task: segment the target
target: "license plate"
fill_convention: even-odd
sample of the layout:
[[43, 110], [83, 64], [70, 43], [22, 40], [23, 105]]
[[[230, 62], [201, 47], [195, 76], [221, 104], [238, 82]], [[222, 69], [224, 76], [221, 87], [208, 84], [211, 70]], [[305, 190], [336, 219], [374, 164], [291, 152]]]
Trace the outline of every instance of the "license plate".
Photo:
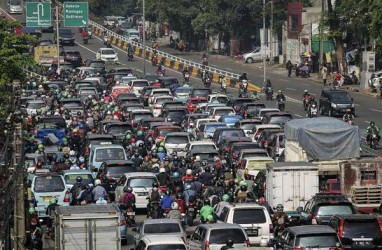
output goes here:
[[135, 212], [126, 212], [126, 215], [131, 216], [135, 215]]
[[245, 229], [246, 232], [248, 236], [258, 236], [258, 229]]
[[52, 197], [50, 196], [44, 196], [43, 199], [45, 202], [49, 202], [50, 201]]
[[355, 245], [358, 247], [366, 247], [371, 245], [371, 241], [355, 241]]
[[139, 196], [146, 196], [149, 194], [146, 192], [137, 192], [136, 194]]

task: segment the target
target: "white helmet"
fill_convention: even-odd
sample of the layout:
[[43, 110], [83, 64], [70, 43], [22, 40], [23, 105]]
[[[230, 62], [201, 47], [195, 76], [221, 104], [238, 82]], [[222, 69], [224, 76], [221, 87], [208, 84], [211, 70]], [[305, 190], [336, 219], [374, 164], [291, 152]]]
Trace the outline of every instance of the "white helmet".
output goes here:
[[191, 169], [187, 169], [186, 171], [186, 175], [192, 175], [192, 170]]
[[72, 149], [69, 153], [70, 156], [75, 156], [75, 151], [73, 150]]
[[200, 161], [201, 159], [199, 155], [198, 154], [195, 158], [195, 161]]
[[101, 184], [101, 180], [100, 179], [96, 179], [94, 182], [94, 185], [97, 186]]
[[177, 202], [172, 202], [171, 207], [172, 210], [178, 210], [178, 206], [179, 207]]
[[82, 163], [86, 162], [85, 161], [84, 157], [82, 156], [79, 157], [79, 162]]
[[166, 173], [165, 168], [160, 168], [159, 172], [161, 173], [165, 173], [165, 171]]

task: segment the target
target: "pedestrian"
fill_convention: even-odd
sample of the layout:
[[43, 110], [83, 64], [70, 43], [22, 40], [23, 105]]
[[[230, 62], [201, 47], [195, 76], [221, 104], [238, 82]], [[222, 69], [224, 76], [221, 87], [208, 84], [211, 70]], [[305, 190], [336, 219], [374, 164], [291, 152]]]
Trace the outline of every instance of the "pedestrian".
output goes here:
[[326, 86], [327, 78], [328, 68], [327, 70], [326, 64], [323, 64], [321, 70], [322, 77], [323, 81], [323, 85]]
[[291, 77], [292, 70], [293, 66], [290, 60], [288, 60], [288, 62], [286, 64], [286, 68], [288, 72], [288, 77]]

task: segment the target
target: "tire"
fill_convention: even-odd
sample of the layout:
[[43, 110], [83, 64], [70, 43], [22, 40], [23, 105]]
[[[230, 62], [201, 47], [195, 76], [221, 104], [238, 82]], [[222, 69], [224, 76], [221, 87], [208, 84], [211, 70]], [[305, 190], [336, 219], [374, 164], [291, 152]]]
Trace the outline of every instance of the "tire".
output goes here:
[[189, 226], [193, 226], [193, 216], [187, 216], [187, 225]]
[[322, 107], [320, 105], [319, 107], [319, 111], [317, 112], [321, 115], [324, 115], [324, 111]]
[[121, 245], [125, 246], [126, 244], [127, 246], [127, 239], [122, 239], [121, 241]]
[[333, 117], [333, 111], [331, 107], [328, 112], [328, 116], [331, 117]]
[[247, 58], [245, 62], [248, 63], [253, 63], [254, 62], [253, 58], [249, 57], [250, 58]]

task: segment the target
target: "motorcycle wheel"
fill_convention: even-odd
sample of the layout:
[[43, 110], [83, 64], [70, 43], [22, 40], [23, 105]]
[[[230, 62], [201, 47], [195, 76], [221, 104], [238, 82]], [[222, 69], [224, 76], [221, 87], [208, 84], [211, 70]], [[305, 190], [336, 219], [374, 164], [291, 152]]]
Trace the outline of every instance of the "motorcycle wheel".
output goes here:
[[159, 212], [157, 209], [153, 211], [152, 214], [152, 219], [156, 219], [159, 218]]
[[189, 215], [187, 217], [187, 225], [189, 226], [193, 226], [193, 216]]

